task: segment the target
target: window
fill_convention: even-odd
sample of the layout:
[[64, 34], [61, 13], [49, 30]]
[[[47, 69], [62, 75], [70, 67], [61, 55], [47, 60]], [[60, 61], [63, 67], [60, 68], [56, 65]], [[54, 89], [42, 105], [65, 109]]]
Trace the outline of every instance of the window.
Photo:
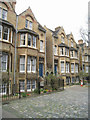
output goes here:
[[20, 56], [20, 72], [25, 72], [25, 56]]
[[77, 52], [75, 52], [75, 58], [79, 57], [78, 56]]
[[30, 34], [28, 34], [28, 46], [31, 46], [31, 40], [32, 38]]
[[31, 72], [31, 58], [32, 57], [28, 56], [27, 65], [27, 72]]
[[55, 46], [54, 49], [54, 54], [57, 55], [57, 46]]
[[66, 62], [66, 73], [69, 73], [69, 63]]
[[83, 73], [85, 69], [85, 65], [83, 63]]
[[88, 56], [86, 56], [86, 62], [88, 62]]
[[5, 95], [7, 92], [7, 84], [5, 83], [1, 85], [0, 86], [0, 93], [1, 95]]
[[36, 87], [36, 83], [35, 85], [36, 81], [34, 79], [32, 82], [32, 89], [33, 91]]
[[26, 22], [25, 27], [28, 28], [28, 20], [26, 20]]
[[30, 30], [32, 30], [32, 22], [30, 20], [29, 25]]
[[4, 55], [3, 53], [2, 57], [1, 61], [2, 59], [2, 71], [5, 72], [7, 71], [7, 63], [8, 55]]
[[71, 51], [71, 57], [73, 57], [73, 51]]
[[3, 29], [3, 40], [7, 40], [8, 42], [9, 38], [9, 28], [5, 27]]
[[21, 40], [20, 45], [25, 45], [25, 38], [26, 34], [21, 34]]
[[64, 55], [64, 48], [60, 48], [60, 55]]
[[24, 92], [25, 90], [25, 81], [24, 80], [20, 80], [20, 92]]
[[36, 59], [37, 58], [33, 57], [32, 62], [32, 72], [36, 73], [34, 72], [36, 72]]
[[84, 56], [82, 56], [82, 61], [84, 61]]
[[7, 20], [7, 11], [3, 9], [2, 12], [2, 19]]
[[36, 48], [36, 38], [37, 37], [33, 36], [33, 47]]
[[27, 92], [31, 91], [31, 80], [27, 80]]
[[2, 9], [0, 7], [0, 19], [2, 16], [1, 17], [2, 14]]
[[61, 36], [61, 42], [64, 43], [64, 36]]
[[41, 39], [40, 44], [40, 51], [43, 51], [43, 41]]
[[73, 42], [71, 40], [71, 47], [73, 47]]
[[68, 56], [69, 56], [69, 49], [67, 48], [65, 48], [65, 55]]
[[0, 24], [0, 41], [2, 38], [2, 26]]
[[86, 73], [88, 73], [88, 66], [86, 66]]
[[74, 63], [71, 63], [71, 73], [74, 73]]
[[78, 73], [78, 64], [75, 64], [75, 72]]
[[62, 60], [61, 65], [61, 73], [64, 73], [64, 62]]

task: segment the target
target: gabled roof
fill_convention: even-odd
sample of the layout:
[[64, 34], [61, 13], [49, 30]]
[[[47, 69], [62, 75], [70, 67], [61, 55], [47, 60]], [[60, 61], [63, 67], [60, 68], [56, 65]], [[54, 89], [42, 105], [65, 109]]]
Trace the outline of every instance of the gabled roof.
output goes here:
[[18, 32], [23, 33], [30, 33], [36, 36], [38, 36], [40, 35], [35, 32], [29, 29], [25, 28], [23, 29], [18, 30]]
[[57, 46], [59, 47], [64, 47], [69, 48], [66, 44], [62, 43]]
[[57, 33], [57, 31], [52, 31], [54, 30], [48, 29], [53, 33], [53, 37], [58, 38]]

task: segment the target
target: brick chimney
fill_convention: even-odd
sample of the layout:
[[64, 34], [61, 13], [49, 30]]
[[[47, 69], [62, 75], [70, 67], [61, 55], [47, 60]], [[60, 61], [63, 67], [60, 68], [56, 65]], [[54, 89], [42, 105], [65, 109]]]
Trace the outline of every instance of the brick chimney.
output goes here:
[[59, 26], [55, 28], [55, 31], [60, 30], [61, 27]]
[[83, 44], [83, 40], [78, 40], [78, 44]]

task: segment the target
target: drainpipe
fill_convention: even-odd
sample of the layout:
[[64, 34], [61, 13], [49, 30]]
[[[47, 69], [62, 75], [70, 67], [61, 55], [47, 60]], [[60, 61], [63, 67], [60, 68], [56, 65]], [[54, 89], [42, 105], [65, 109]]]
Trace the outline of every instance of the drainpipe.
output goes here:
[[46, 31], [45, 34], [45, 76], [46, 74], [46, 64], [47, 66], [46, 59]]
[[16, 90], [15, 92], [15, 83], [16, 79], [15, 81], [16, 75], [16, 60], [17, 48], [17, 37], [18, 29], [17, 31], [18, 21], [18, 15], [16, 15], [16, 28], [15, 41], [15, 50], [14, 63], [14, 91], [13, 91], [15, 95]]

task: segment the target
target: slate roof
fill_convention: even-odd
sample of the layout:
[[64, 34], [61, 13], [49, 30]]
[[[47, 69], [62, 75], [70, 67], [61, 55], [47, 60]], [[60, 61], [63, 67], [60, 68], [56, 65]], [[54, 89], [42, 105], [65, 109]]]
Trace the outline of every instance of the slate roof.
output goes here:
[[72, 47], [70, 48], [71, 52], [72, 50], [77, 51], [78, 51], [78, 50]]
[[18, 32], [23, 33], [30, 33], [36, 36], [38, 36], [40, 35], [35, 32], [29, 29], [25, 28], [23, 29], [18, 30]]
[[55, 31], [54, 31], [50, 29], [49, 30], [54, 34], [52, 35], [56, 38], [58, 38], [57, 34], [59, 30]]
[[64, 47], [69, 48], [66, 44], [62, 43], [57, 46], [62, 47]]
[[9, 22], [5, 20], [1, 19], [0, 20], [0, 24], [2, 25], [3, 24], [13, 27], [14, 31], [15, 30], [14, 26], [12, 26], [14, 25]]
[[46, 31], [39, 23], [38, 28], [38, 29], [44, 32], [46, 32]]

